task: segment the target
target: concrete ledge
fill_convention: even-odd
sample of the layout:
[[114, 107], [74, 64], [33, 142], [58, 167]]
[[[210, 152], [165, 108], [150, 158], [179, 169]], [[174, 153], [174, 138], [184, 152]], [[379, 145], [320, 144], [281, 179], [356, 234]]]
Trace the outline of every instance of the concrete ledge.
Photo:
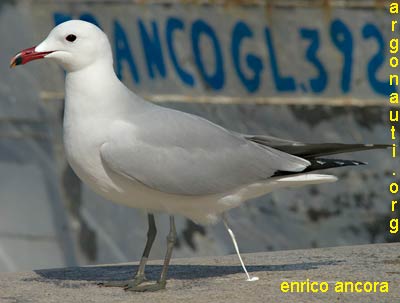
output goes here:
[[[127, 279], [131, 277], [137, 265], [128, 264], [39, 270], [23, 273], [0, 273], [0, 303], [33, 302], [183, 302], [289, 302], [293, 303], [308, 302], [350, 302], [355, 303], [378, 302], [400, 302], [400, 244], [396, 243], [303, 250], [298, 250], [248, 254], [244, 258], [249, 267], [250, 272], [261, 279], [256, 282], [246, 282], [245, 278], [236, 256], [184, 259], [174, 259], [170, 271], [170, 280], [167, 286], [167, 290], [156, 293], [136, 293], [126, 292], [118, 288], [99, 288], [96, 283], [102, 281]], [[338, 293], [334, 291], [336, 281], [389, 281], [389, 293]], [[325, 293], [282, 293], [280, 289], [281, 282], [303, 281], [307, 279], [319, 282], [327, 281], [330, 289]], [[162, 263], [154, 260], [147, 268], [149, 279], [157, 279]]]

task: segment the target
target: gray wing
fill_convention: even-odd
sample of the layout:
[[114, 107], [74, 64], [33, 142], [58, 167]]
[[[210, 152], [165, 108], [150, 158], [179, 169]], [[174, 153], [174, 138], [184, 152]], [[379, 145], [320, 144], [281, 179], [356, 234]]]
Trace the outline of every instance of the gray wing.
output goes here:
[[158, 108], [142, 115], [138, 115], [131, 121], [123, 121], [115, 122], [108, 132], [108, 139], [101, 147], [101, 157], [105, 164], [116, 173], [136, 180], [152, 188], [166, 193], [186, 195], [205, 195], [226, 192], [238, 187], [264, 180], [271, 176], [277, 171], [302, 171], [311, 163], [306, 160], [250, 141], [243, 137], [231, 132], [200, 117], [169, 109]]

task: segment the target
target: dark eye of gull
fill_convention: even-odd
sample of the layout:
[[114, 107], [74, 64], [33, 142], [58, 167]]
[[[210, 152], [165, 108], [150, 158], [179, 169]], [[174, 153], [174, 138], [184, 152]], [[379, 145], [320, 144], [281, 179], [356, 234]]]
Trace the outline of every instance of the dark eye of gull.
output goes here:
[[71, 34], [69, 34], [65, 39], [70, 42], [74, 42], [75, 41], [77, 37], [75, 35]]

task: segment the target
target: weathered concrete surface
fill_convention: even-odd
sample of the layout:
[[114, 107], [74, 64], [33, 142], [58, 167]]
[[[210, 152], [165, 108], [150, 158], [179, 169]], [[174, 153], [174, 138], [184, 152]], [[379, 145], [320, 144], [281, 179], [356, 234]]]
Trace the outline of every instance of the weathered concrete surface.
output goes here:
[[[166, 290], [156, 293], [138, 293], [126, 292], [118, 288], [100, 288], [95, 283], [102, 281], [126, 279], [130, 277], [136, 267], [128, 264], [43, 270], [24, 273], [1, 273], [0, 278], [0, 303], [23, 302], [162, 302], [274, 302], [291, 302], [295, 303], [308, 302], [400, 302], [400, 244], [396, 243], [303, 250], [297, 250], [250, 254], [245, 255], [245, 261], [249, 266], [250, 272], [261, 279], [256, 282], [246, 282], [236, 256], [184, 259], [174, 259], [170, 271], [170, 280]], [[389, 281], [389, 293], [334, 293], [335, 281]], [[280, 284], [284, 281], [303, 281], [307, 279], [320, 282], [325, 281], [329, 283], [329, 291], [325, 293], [281, 293]], [[155, 261], [148, 266], [149, 278], [156, 279], [161, 268], [161, 262]]]

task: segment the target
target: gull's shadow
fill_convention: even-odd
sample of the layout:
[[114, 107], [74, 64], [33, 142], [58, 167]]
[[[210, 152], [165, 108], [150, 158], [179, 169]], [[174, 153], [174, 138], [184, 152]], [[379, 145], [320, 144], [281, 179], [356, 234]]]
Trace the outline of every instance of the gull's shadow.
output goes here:
[[[135, 265], [116, 265], [114, 266], [73, 267], [67, 268], [55, 269], [35, 270], [35, 273], [41, 277], [35, 278], [28, 278], [23, 281], [33, 281], [31, 280], [46, 282], [77, 281], [99, 282], [106, 281], [114, 281], [131, 279], [139, 266]], [[244, 272], [240, 266], [195, 265], [171, 265], [168, 274], [169, 278], [186, 280], [191, 279], [197, 279], [224, 276]], [[307, 270], [316, 269], [321, 266], [334, 266], [344, 261], [321, 261], [319, 262], [308, 262], [291, 264], [275, 265], [255, 265], [246, 267], [249, 272], [270, 271], [284, 271]], [[146, 276], [151, 280], [157, 280], [162, 269], [162, 265], [146, 265]]]

